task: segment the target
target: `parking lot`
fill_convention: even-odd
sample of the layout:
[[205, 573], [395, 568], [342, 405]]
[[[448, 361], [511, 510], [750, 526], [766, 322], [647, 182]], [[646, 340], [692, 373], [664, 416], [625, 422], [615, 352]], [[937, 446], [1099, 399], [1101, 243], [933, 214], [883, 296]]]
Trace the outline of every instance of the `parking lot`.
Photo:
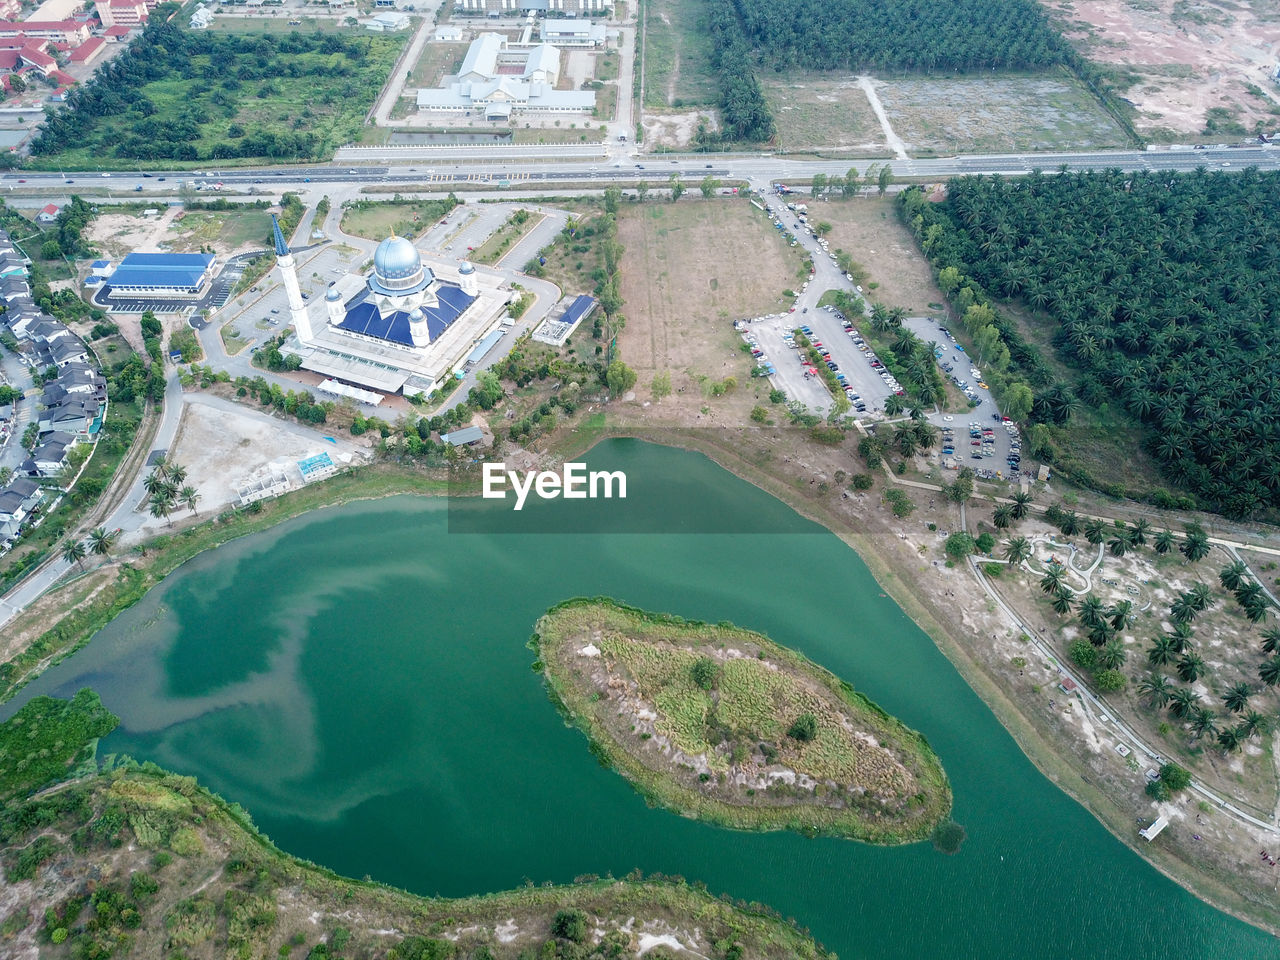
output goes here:
[[815, 375], [808, 374], [797, 350], [786, 342], [796, 324], [794, 313], [769, 315], [751, 319], [740, 325], [743, 337], [750, 343], [755, 340], [767, 361], [773, 365], [775, 372], [770, 375], [770, 384], [786, 393], [788, 400], [797, 401], [814, 414], [826, 416], [833, 407], [833, 399], [821, 379]]
[[981, 372], [944, 326], [932, 318], [906, 318], [903, 323], [925, 342], [933, 344], [943, 375], [979, 404], [976, 408], [953, 414], [931, 414], [927, 419], [944, 431], [944, 442], [950, 434], [952, 444], [942, 444], [940, 456], [945, 460], [953, 456], [957, 467], [970, 466], [983, 478], [1018, 480], [1021, 475], [1021, 439], [1016, 425], [1004, 423], [991, 392], [981, 379]]
[[871, 364], [875, 356], [873, 352], [865, 352], [854, 339], [857, 327], [850, 333], [844, 328], [841, 317], [832, 309], [823, 308], [808, 311], [802, 322], [813, 330], [815, 339], [819, 341], [830, 351], [832, 359], [865, 405], [868, 413], [883, 412], [885, 400], [893, 391]]

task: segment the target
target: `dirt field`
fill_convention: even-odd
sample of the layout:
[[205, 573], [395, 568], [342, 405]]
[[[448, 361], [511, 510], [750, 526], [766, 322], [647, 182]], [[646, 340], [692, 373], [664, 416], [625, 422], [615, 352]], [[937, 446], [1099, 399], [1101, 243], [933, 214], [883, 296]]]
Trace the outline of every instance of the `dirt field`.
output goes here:
[[700, 125], [705, 125], [709, 131], [719, 130], [718, 112], [710, 108], [695, 111], [677, 112], [666, 111], [659, 113], [649, 110], [645, 111], [643, 118], [646, 146], [651, 147], [661, 147], [680, 148], [687, 147], [692, 141]]
[[[188, 482], [196, 487], [202, 497], [197, 508], [201, 513], [217, 510], [237, 499], [236, 487], [240, 482], [265, 471], [270, 463], [286, 464], [296, 479], [296, 461], [321, 452], [329, 452], [337, 463], [339, 454], [356, 453], [359, 449], [348, 437], [335, 433], [336, 445], [323, 440], [320, 433], [247, 407], [242, 411], [195, 401], [186, 403], [178, 438], [170, 456], [188, 469]], [[176, 519], [190, 513], [185, 508], [174, 513]]]
[[464, 57], [469, 44], [463, 43], [439, 43], [430, 41], [424, 44], [420, 57], [413, 68], [406, 85], [407, 88], [436, 87], [441, 85], [444, 77], [454, 72], [454, 68]]
[[761, 77], [761, 84], [776, 121], [782, 146], [789, 150], [820, 148], [850, 149], [873, 155], [887, 154], [887, 147], [880, 125], [854, 76], [835, 77], [816, 75], [812, 77], [797, 76], [786, 79], [770, 76]]
[[698, 0], [653, 0], [643, 8], [647, 19], [644, 40], [644, 100], [646, 106], [676, 108], [712, 103], [718, 96], [719, 86], [711, 64], [710, 34], [699, 24], [704, 15], [703, 6]]
[[744, 376], [751, 370], [730, 321], [779, 309], [781, 292], [792, 285], [799, 259], [781, 240], [760, 211], [742, 200], [703, 200], [700, 195], [674, 204], [659, 202], [624, 207], [619, 223], [619, 239], [625, 249], [621, 289], [627, 323], [618, 339], [621, 357], [638, 372], [637, 397], [645, 398], [654, 373], [670, 370], [674, 393], [663, 404], [679, 403], [682, 395], [695, 412], [700, 406], [703, 384], [733, 374], [745, 388]]
[[1116, 147], [1125, 145], [1125, 135], [1074, 78], [1064, 74], [1046, 77], [953, 78], [902, 78], [887, 80], [877, 91], [894, 130], [910, 150], [931, 150], [946, 156], [959, 153]]
[[844, 250], [866, 269], [870, 283], [879, 285], [867, 289], [868, 300], [906, 308], [912, 316], [939, 310], [929, 304], [943, 304], [943, 296], [934, 283], [929, 265], [920, 253], [913, 237], [900, 222], [891, 197], [864, 197], [846, 201], [836, 200], [811, 206], [811, 218], [816, 222], [830, 222], [833, 228], [828, 235], [832, 249]]
[[1259, 119], [1268, 131], [1279, 126], [1273, 111], [1280, 105], [1280, 89], [1267, 78], [1280, 57], [1280, 13], [1274, 0], [1243, 5], [1227, 0], [1053, 0], [1046, 0], [1046, 5], [1072, 40], [1091, 59], [1132, 73], [1136, 82], [1123, 93], [1140, 111], [1136, 127], [1145, 132], [1201, 134], [1216, 109], [1219, 123], [1228, 117], [1250, 132]]
[[93, 218], [86, 230], [88, 239], [108, 257], [119, 258], [130, 252], [197, 252], [208, 248], [221, 257], [264, 248], [271, 227], [268, 210], [196, 211], [186, 212], [176, 207], [161, 207], [161, 213], [151, 217], [128, 214], [105, 213]]

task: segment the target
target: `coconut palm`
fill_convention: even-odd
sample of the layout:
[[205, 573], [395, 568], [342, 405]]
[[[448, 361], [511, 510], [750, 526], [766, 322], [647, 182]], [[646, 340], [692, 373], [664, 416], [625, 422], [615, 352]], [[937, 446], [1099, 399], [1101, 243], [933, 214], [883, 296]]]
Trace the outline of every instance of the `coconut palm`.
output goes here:
[[1230, 687], [1222, 699], [1227, 709], [1234, 713], [1241, 713], [1246, 709], [1252, 690], [1246, 682], [1241, 681]]
[[1063, 581], [1065, 577], [1065, 569], [1060, 563], [1049, 563], [1046, 574], [1041, 579], [1040, 584], [1042, 591], [1047, 594], [1051, 594], [1055, 593], [1064, 585]]
[[1188, 600], [1192, 603], [1197, 612], [1203, 612], [1213, 605], [1213, 597], [1212, 588], [1202, 581], [1197, 581], [1187, 593]]
[[1194, 532], [1190, 528], [1180, 549], [1188, 561], [1197, 562], [1205, 558], [1208, 554], [1210, 549], [1207, 536], [1201, 531]]
[[1144, 518], [1139, 518], [1130, 530], [1130, 543], [1135, 546], [1141, 546], [1146, 544], [1151, 528], [1150, 522]]
[[144, 479], [143, 483], [144, 489], [149, 496], [153, 496], [167, 488], [168, 484], [167, 478], [157, 470], [153, 470], [153, 472], [147, 475]]
[[1179, 651], [1169, 637], [1161, 636], [1154, 639], [1151, 647], [1148, 651], [1147, 658], [1149, 663], [1154, 666], [1167, 666], [1175, 662]]
[[1079, 534], [1081, 529], [1080, 519], [1074, 510], [1065, 512], [1058, 526], [1061, 532], [1066, 536], [1071, 537]]
[[1280, 656], [1274, 656], [1263, 662], [1259, 669], [1259, 676], [1262, 682], [1268, 686], [1276, 686], [1280, 681]]
[[168, 471], [168, 480], [172, 486], [179, 488], [184, 484], [188, 474], [187, 468], [178, 464], [172, 464]]
[[69, 564], [74, 562], [83, 570], [83, 560], [86, 555], [84, 543], [80, 540], [73, 537], [67, 539], [62, 546], [61, 553], [62, 558]]
[[1224, 589], [1233, 593], [1238, 590], [1245, 581], [1248, 574], [1248, 567], [1241, 561], [1237, 560], [1220, 571], [1219, 580]]
[[1259, 623], [1266, 619], [1270, 608], [1270, 604], [1266, 597], [1260, 594], [1252, 598], [1244, 605], [1244, 612], [1247, 618], [1253, 623]]
[[1178, 687], [1171, 692], [1169, 698], [1169, 711], [1175, 718], [1184, 719], [1188, 717], [1200, 701], [1200, 696], [1188, 688]]
[[161, 456], [152, 464], [153, 474], [157, 476], [162, 481], [167, 481], [169, 478], [171, 464], [167, 457]]
[[1271, 628], [1262, 632], [1262, 641], [1261, 646], [1264, 653], [1273, 654], [1280, 650], [1280, 628]]
[[1013, 521], [1012, 506], [1007, 504], [1001, 504], [994, 508], [992, 522], [997, 529], [1004, 529], [1009, 527]]
[[1186, 594], [1182, 594], [1172, 602], [1170, 609], [1171, 619], [1176, 623], [1188, 624], [1195, 619], [1197, 611], [1193, 600]]
[[92, 553], [102, 556], [107, 556], [116, 538], [115, 533], [110, 533], [103, 527], [97, 527], [89, 534], [88, 541]]
[[1153, 543], [1153, 548], [1156, 553], [1160, 555], [1164, 555], [1168, 553], [1173, 549], [1176, 542], [1175, 536], [1170, 530], [1164, 529], [1156, 533]]
[[1113, 628], [1120, 632], [1132, 623], [1134, 618], [1132, 601], [1122, 600], [1112, 605], [1107, 611], [1107, 616]]
[[1091, 544], [1096, 545], [1101, 544], [1105, 541], [1107, 527], [1104, 521], [1094, 519], [1087, 522], [1084, 528], [1084, 534], [1087, 541]]
[[196, 507], [196, 503], [202, 498], [196, 488], [190, 485], [186, 485], [181, 488], [177, 495], [177, 502], [189, 508], [193, 515], [197, 514]]
[[149, 509], [152, 516], [158, 518], [164, 517], [171, 527], [170, 517], [174, 504], [173, 493], [167, 490], [161, 490], [152, 495], [149, 502]]
[[1217, 718], [1213, 711], [1203, 707], [1193, 707], [1189, 716], [1192, 735], [1198, 739], [1208, 736], [1213, 736], [1218, 731]]
[[1168, 703], [1173, 687], [1168, 677], [1154, 673], [1150, 673], [1140, 683], [1138, 687], [1139, 694], [1155, 709], [1163, 709]]
[[1030, 558], [1032, 554], [1032, 548], [1026, 537], [1015, 537], [1009, 541], [1005, 551], [1005, 556], [1011, 565], [1017, 565]]
[[1023, 519], [1029, 512], [1029, 506], [1033, 501], [1032, 494], [1021, 491], [1012, 495], [1012, 515], [1014, 519], [1019, 520]]
[[1193, 652], [1186, 652], [1177, 660], [1176, 671], [1179, 677], [1183, 682], [1190, 683], [1196, 682], [1203, 674], [1205, 669], [1205, 664], [1202, 658]]
[[1104, 620], [1100, 620], [1089, 628], [1089, 642], [1096, 647], [1101, 647], [1105, 646], [1115, 638], [1116, 632], [1111, 629], [1111, 625]]
[[1245, 738], [1238, 727], [1226, 728], [1217, 734], [1217, 741], [1224, 753], [1228, 753], [1235, 752], [1239, 750]]
[[1090, 628], [1104, 622], [1104, 606], [1101, 599], [1091, 593], [1081, 603], [1078, 616], [1083, 626]]
[[1118, 558], [1122, 558], [1128, 550], [1130, 545], [1126, 536], [1122, 533], [1114, 536], [1108, 541], [1108, 549], [1111, 554]]
[[895, 416], [901, 414], [906, 407], [906, 402], [904, 398], [896, 394], [892, 394], [885, 400], [885, 414], [888, 416]]
[[1113, 638], [1104, 645], [1097, 655], [1097, 664], [1103, 669], [1117, 669], [1122, 666], [1127, 658], [1127, 652], [1124, 642], [1118, 638]]
[[1071, 612], [1071, 604], [1075, 602], [1075, 599], [1066, 587], [1059, 587], [1052, 600], [1053, 612], [1064, 617]]
[[1250, 710], [1245, 713], [1237, 727], [1241, 732], [1244, 738], [1249, 738], [1266, 734], [1270, 728], [1270, 722], [1267, 717], [1255, 710]]

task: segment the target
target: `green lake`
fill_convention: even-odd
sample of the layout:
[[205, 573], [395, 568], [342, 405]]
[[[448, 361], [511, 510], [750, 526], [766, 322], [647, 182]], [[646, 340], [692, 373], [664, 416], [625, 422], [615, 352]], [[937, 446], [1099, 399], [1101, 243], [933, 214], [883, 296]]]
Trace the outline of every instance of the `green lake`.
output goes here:
[[[836, 538], [702, 456], [633, 441], [609, 441], [592, 450], [587, 463], [628, 472], [626, 501], [578, 501], [525, 509], [601, 533], [450, 533], [445, 502], [406, 497], [317, 512], [199, 557], [0, 711], [4, 717], [39, 692], [66, 696], [88, 684], [123, 721], [100, 751], [130, 754], [191, 775], [246, 809], [281, 848], [354, 877], [369, 876], [422, 894], [461, 895], [639, 868], [705, 881], [712, 891], [767, 903], [797, 920], [843, 958], [1275, 958], [1277, 940], [1196, 900], [1136, 856], [1041, 775], [933, 643], [880, 589], [856, 554]], [[563, 725], [543, 689], [525, 644], [540, 613], [563, 598], [599, 593], [637, 606], [758, 629], [836, 672], [930, 740], [949, 774], [968, 842], [953, 858], [926, 844], [891, 849], [787, 834], [738, 834], [649, 808], [622, 778], [595, 763], [581, 734]]]

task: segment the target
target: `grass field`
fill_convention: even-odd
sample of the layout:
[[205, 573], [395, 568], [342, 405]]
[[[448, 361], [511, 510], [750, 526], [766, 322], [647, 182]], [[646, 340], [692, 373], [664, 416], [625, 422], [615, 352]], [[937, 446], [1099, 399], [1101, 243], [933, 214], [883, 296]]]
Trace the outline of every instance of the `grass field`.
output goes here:
[[175, 222], [166, 240], [172, 252], [197, 252], [209, 246], [218, 254], [228, 254], [249, 246], [264, 247], [271, 232], [270, 214], [263, 210], [198, 211], [188, 212]]
[[888, 79], [877, 91], [893, 129], [911, 150], [929, 151], [948, 156], [960, 153], [1115, 147], [1125, 146], [1127, 138], [1092, 97], [1075, 79], [1064, 73], [1042, 77], [944, 78], [910, 77]]
[[468, 45], [464, 43], [443, 43], [427, 42], [423, 47], [421, 55], [411, 71], [407, 86], [411, 88], [416, 87], [435, 87], [440, 86], [444, 77], [455, 73], [465, 55]]
[[344, 209], [341, 222], [343, 233], [379, 241], [394, 233], [414, 239], [452, 208], [444, 198], [412, 201], [356, 201]]
[[766, 73], [761, 76], [761, 84], [777, 126], [782, 147], [789, 150], [824, 148], [856, 148], [872, 155], [886, 152], [887, 148], [880, 125], [865, 95], [852, 76], [837, 77], [792, 75], [783, 77]]
[[718, 97], [719, 84], [711, 63], [710, 35], [700, 24], [705, 12], [699, 0], [649, 0], [643, 11], [646, 20], [644, 54], [644, 94], [646, 106], [675, 107], [715, 103]]
[[950, 790], [937, 758], [922, 739], [824, 670], [762, 636], [724, 623], [714, 626], [631, 609], [600, 598], [562, 603], [539, 621], [536, 646], [553, 699], [646, 795], [679, 811], [734, 827], [824, 832], [876, 842], [902, 842], [926, 836], [950, 810]]

